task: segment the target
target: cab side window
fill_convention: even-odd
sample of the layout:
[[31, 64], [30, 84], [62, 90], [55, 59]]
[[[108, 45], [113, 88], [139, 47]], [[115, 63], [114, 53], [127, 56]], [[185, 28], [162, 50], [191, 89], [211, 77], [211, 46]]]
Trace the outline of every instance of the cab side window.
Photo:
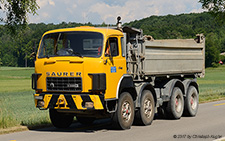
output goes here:
[[118, 56], [119, 55], [118, 46], [118, 39], [116, 37], [112, 37], [110, 38], [109, 38], [106, 44], [105, 56], [110, 56], [110, 55], [114, 57], [114, 56]]

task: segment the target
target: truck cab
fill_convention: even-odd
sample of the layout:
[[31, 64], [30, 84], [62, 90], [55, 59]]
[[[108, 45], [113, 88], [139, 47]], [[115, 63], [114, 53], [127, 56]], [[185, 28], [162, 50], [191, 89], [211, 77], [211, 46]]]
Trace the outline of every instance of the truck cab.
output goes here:
[[[123, 35], [121, 31], [110, 29], [100, 29], [92, 27], [77, 27], [79, 28], [62, 29], [50, 31], [44, 34], [42, 38], [35, 63], [35, 73], [38, 79], [33, 87], [40, 93], [46, 93], [50, 92], [63, 93], [92, 93], [104, 95], [105, 99], [111, 99], [116, 97], [115, 93], [117, 85], [122, 75], [126, 73], [126, 60], [122, 53], [122, 45]], [[111, 84], [106, 84], [106, 80], [115, 82]]]
[[[117, 98], [118, 85], [123, 75], [127, 73], [125, 54], [123, 54], [123, 41], [124, 37], [121, 31], [114, 29], [89, 27], [84, 26], [82, 27], [64, 29], [59, 29], [46, 32], [42, 37], [37, 54], [35, 64], [35, 72], [32, 76], [32, 87], [35, 91], [34, 97], [35, 101], [35, 106], [41, 109], [49, 109], [56, 112], [65, 111], [78, 115], [84, 111], [88, 114], [91, 114], [97, 110], [98, 111], [104, 110], [104, 105], [107, 100], [112, 100]], [[49, 115], [53, 118], [53, 116]]]

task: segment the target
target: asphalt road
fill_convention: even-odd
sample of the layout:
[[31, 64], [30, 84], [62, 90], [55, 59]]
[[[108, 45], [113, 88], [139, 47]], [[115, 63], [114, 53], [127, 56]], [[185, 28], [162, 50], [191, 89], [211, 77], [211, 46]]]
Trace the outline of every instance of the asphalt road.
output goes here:
[[113, 130], [110, 126], [110, 119], [99, 120], [95, 121], [93, 126], [90, 127], [84, 126], [78, 123], [74, 123], [69, 129], [65, 130], [60, 130], [53, 127], [36, 130], [25, 131], [3, 135], [0, 135], [0, 141], [76, 141], [121, 141], [157, 141], [163, 141], [167, 140], [168, 141], [173, 140], [177, 141], [186, 140], [193, 140], [200, 141], [213, 140], [217, 139], [221, 137], [225, 137], [225, 101], [220, 101], [216, 102], [208, 103], [204, 104], [200, 104], [198, 113], [196, 117], [183, 117], [179, 120], [155, 119], [151, 126], [134, 126], [129, 130]]

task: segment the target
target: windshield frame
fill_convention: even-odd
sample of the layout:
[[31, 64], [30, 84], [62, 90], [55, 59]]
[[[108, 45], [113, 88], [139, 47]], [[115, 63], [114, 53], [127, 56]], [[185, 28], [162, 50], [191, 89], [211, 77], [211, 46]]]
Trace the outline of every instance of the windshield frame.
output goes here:
[[[98, 58], [102, 56], [102, 54], [104, 46], [104, 36], [101, 32], [91, 31], [63, 31], [61, 32], [51, 32], [43, 35], [43, 37], [42, 37], [38, 51], [38, 58], [42, 58], [59, 57], [81, 57], [81, 58], [85, 57]], [[57, 55], [56, 53], [58, 46], [58, 42], [62, 35], [66, 35], [66, 34], [70, 35], [74, 34], [78, 36], [79, 35], [83, 34], [84, 38], [81, 38], [81, 40], [74, 41], [73, 41], [74, 43], [72, 44], [76, 45], [75, 43], [78, 41], [83, 45], [78, 47], [84, 51], [82, 53], [80, 52], [74, 51], [72, 50], [72, 54], [62, 55]], [[42, 53], [46, 51], [47, 53], [45, 46], [44, 48], [45, 36], [46, 38], [47, 39], [52, 37], [50, 36], [55, 34], [58, 34], [58, 37], [54, 39], [52, 38], [54, 41], [54, 45], [53, 43], [54, 49], [54, 54]], [[94, 39], [99, 40], [98, 46], [99, 45], [101, 45], [97, 48], [91, 48], [89, 49], [94, 49], [93, 51], [98, 51], [98, 53], [96, 54], [88, 54], [86, 52], [90, 51], [92, 50], [85, 50], [84, 44], [85, 40], [96, 40]], [[85, 34], [89, 35], [87, 36], [91, 36], [95, 35], [95, 38], [85, 38]], [[76, 47], [72, 49], [78, 49], [80, 49]], [[84, 53], [86, 53], [86, 54], [81, 54]], [[51, 37], [48, 37], [49, 36]]]

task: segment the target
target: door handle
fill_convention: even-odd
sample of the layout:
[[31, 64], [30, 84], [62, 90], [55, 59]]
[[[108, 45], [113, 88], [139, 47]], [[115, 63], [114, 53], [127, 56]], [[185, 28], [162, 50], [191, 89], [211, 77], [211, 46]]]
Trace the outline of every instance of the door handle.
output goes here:
[[43, 63], [46, 64], [52, 64], [56, 63], [56, 60], [47, 60]]

